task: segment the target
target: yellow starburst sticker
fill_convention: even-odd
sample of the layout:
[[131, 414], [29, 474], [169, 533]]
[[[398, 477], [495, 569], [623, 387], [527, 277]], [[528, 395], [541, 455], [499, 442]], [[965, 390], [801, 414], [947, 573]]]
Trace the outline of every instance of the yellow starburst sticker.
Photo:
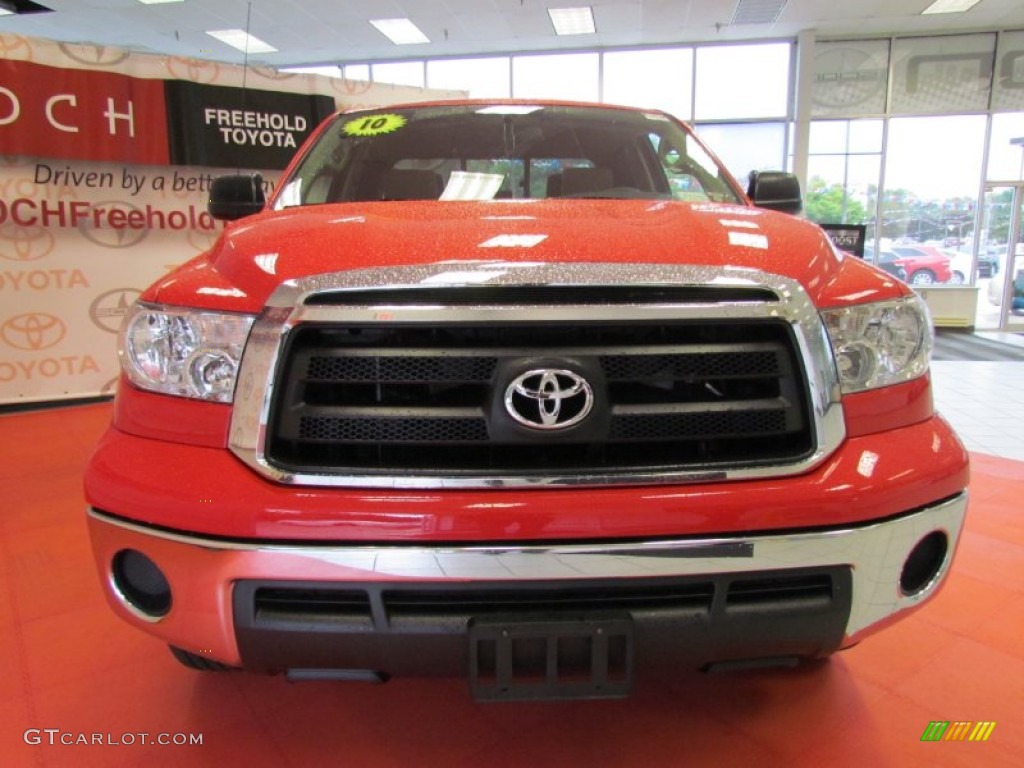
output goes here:
[[376, 114], [350, 120], [343, 125], [343, 132], [348, 136], [365, 137], [391, 133], [400, 129], [407, 123], [407, 119], [403, 116], [395, 114]]

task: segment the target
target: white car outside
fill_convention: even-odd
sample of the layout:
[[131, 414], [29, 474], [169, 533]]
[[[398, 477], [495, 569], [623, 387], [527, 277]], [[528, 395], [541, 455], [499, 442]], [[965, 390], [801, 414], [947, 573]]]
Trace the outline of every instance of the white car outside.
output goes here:
[[969, 283], [972, 272], [972, 257], [970, 253], [961, 252], [950, 249], [942, 248], [940, 251], [950, 259], [950, 265], [951, 277], [947, 284], [956, 285], [961, 285]]

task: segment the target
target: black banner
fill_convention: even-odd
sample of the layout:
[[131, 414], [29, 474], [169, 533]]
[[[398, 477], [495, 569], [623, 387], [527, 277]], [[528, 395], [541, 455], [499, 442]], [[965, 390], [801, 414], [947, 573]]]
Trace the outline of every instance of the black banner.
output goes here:
[[202, 166], [276, 170], [284, 168], [304, 141], [320, 122], [335, 111], [334, 100], [328, 96], [296, 94], [200, 84], [182, 81], [165, 81], [170, 161], [172, 165]]
[[838, 224], [823, 223], [819, 225], [826, 233], [836, 247], [860, 258], [864, 258], [866, 234], [866, 225]]

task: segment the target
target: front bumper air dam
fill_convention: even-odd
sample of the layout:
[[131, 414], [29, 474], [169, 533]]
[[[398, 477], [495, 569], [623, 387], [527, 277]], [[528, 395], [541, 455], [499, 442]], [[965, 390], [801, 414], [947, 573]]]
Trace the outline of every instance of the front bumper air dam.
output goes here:
[[[402, 656], [420, 640], [446, 634], [448, 656], [465, 661], [470, 621], [454, 621], [442, 615], [397, 632], [380, 604], [382, 589], [444, 591], [477, 584], [505, 590], [618, 585], [640, 585], [703, 576], [714, 588], [738, 575], [771, 577], [813, 572], [839, 574], [834, 591], [845, 591], [820, 609], [833, 627], [837, 604], [843, 611], [833, 638], [822, 638], [821, 653], [849, 646], [935, 595], [947, 575], [966, 514], [967, 492], [925, 508], [873, 524], [810, 532], [619, 543], [524, 546], [404, 546], [280, 545], [210, 539], [159, 530], [123, 521], [91, 508], [88, 521], [94, 552], [109, 603], [123, 619], [169, 643], [230, 666], [245, 666], [238, 637], [260, 630], [250, 597], [260, 586], [363, 589], [374, 607], [369, 622], [329, 624], [297, 617], [286, 624], [266, 622], [267, 639], [253, 668], [262, 671], [286, 671], [306, 666], [296, 659], [289, 638], [300, 648], [314, 634], [342, 655], [347, 638], [395, 667], [381, 672], [402, 674], [403, 668], [422, 671], [423, 653], [410, 665]], [[115, 584], [110, 564], [124, 550], [140, 551], [161, 569], [171, 590], [171, 608], [161, 617], [148, 616], [129, 603]], [[638, 668], [644, 664], [644, 638], [658, 638], [646, 648], [660, 654], [671, 648], [684, 660], [702, 665], [722, 659], [687, 654], [687, 633], [677, 634], [680, 624], [643, 610], [632, 613], [637, 628], [636, 656]], [[716, 595], [706, 616], [685, 620], [697, 632], [720, 619], [725, 633], [713, 634], [728, 660], [764, 658], [762, 639], [746, 624], [715, 616], [724, 602]], [[908, 556], [923, 539], [936, 532], [948, 543], [935, 567], [910, 595], [899, 586]], [[785, 606], [760, 618], [787, 624]], [[264, 650], [279, 644], [280, 658], [266, 657]], [[540, 617], [556, 621], [563, 618], [556, 613]], [[436, 674], [453, 674], [453, 670], [437, 669]]]

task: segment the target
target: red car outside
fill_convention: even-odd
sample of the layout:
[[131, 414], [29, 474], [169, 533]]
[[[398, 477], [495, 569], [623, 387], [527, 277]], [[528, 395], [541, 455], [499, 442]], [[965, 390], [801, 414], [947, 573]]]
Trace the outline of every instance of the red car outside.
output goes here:
[[906, 281], [914, 285], [927, 285], [950, 282], [953, 275], [950, 258], [935, 247], [920, 245], [907, 246], [902, 244], [890, 248], [899, 258], [894, 261], [904, 268], [907, 274]]
[[478, 699], [625, 696], [641, 670], [668, 675], [681, 664], [710, 669], [791, 663], [845, 649], [933, 598], [948, 573], [967, 509], [968, 455], [947, 423], [932, 408], [929, 372], [932, 332], [922, 299], [894, 276], [836, 250], [818, 226], [789, 215], [800, 203], [794, 177], [759, 174], [745, 193], [684, 124], [663, 113], [579, 104], [474, 101], [414, 105], [338, 115], [326, 122], [298, 155], [267, 203], [258, 176], [226, 177], [213, 184], [211, 213], [232, 221], [212, 248], [150, 287], [130, 311], [121, 334], [122, 372], [113, 420], [85, 474], [89, 531], [106, 598], [120, 618], [168, 643], [177, 659], [197, 670], [240, 668], [301, 679], [383, 680], [392, 675], [463, 675]]

